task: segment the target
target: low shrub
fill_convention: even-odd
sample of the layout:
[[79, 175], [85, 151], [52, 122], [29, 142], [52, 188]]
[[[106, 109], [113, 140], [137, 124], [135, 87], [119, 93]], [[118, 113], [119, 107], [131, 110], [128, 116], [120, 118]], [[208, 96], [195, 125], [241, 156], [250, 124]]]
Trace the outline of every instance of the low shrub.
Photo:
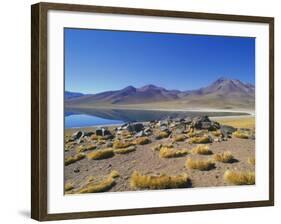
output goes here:
[[95, 145], [89, 145], [87, 146], [79, 146], [76, 151], [77, 151], [77, 153], [88, 151], [96, 149], [98, 147]]
[[250, 133], [243, 131], [239, 130], [234, 132], [231, 134], [237, 138], [248, 139], [250, 135], [248, 134]]
[[115, 170], [112, 170], [110, 174], [109, 174], [112, 178], [116, 178], [120, 176], [119, 172]]
[[161, 131], [155, 135], [155, 138], [158, 140], [169, 137], [170, 134], [169, 133], [164, 131]]
[[139, 145], [143, 145], [148, 144], [151, 142], [149, 138], [147, 137], [140, 137], [135, 140], [135, 144]]
[[200, 144], [207, 143], [211, 143], [211, 138], [208, 136], [203, 136], [199, 137], [193, 137], [189, 139], [189, 143], [192, 144]]
[[126, 154], [131, 152], [136, 151], [136, 146], [131, 146], [127, 148], [114, 149], [114, 153], [119, 154]]
[[65, 164], [66, 166], [76, 162], [84, 158], [85, 158], [85, 154], [83, 153], [79, 153], [73, 156], [71, 156], [65, 159]]
[[73, 189], [74, 189], [74, 187], [73, 183], [68, 182], [67, 184], [66, 182], [64, 189], [65, 191], [69, 191]]
[[115, 149], [122, 148], [126, 148], [130, 146], [135, 145], [135, 143], [131, 141], [127, 141], [115, 140], [113, 144], [113, 146]]
[[188, 154], [188, 150], [186, 149], [176, 149], [172, 148], [162, 147], [159, 152], [159, 156], [162, 158], [170, 158], [183, 156], [187, 154]]
[[226, 151], [224, 152], [215, 154], [213, 157], [214, 160], [219, 162], [228, 163], [232, 163], [234, 161], [234, 157], [230, 151]]
[[207, 171], [215, 168], [215, 164], [210, 160], [194, 159], [188, 158], [185, 165], [186, 165], [187, 168], [196, 169], [203, 171]]
[[108, 148], [106, 149], [101, 149], [91, 152], [87, 154], [88, 159], [98, 160], [103, 159], [109, 158], [114, 156], [114, 152], [112, 148]]
[[107, 177], [103, 180], [97, 183], [95, 183], [91, 182], [82, 187], [78, 192], [79, 193], [91, 193], [104, 192], [110, 190], [116, 183], [113, 177], [109, 175], [108, 177]]
[[135, 188], [144, 189], [162, 189], [179, 188], [186, 187], [190, 184], [190, 180], [187, 174], [183, 174], [174, 176], [169, 176], [164, 174], [162, 175], [157, 176], [149, 175], [143, 175], [136, 171], [134, 171], [131, 177], [130, 182], [131, 187]]
[[207, 145], [199, 145], [195, 147], [191, 150], [193, 154], [207, 155], [211, 155], [212, 153], [212, 152]]
[[245, 172], [239, 171], [234, 171], [226, 170], [224, 174], [224, 180], [229, 183], [231, 184], [240, 185], [251, 185], [255, 184], [255, 174], [254, 172], [244, 171]]
[[186, 138], [187, 137], [183, 134], [179, 134], [181, 135], [177, 135], [173, 137], [173, 142], [177, 142], [184, 141]]

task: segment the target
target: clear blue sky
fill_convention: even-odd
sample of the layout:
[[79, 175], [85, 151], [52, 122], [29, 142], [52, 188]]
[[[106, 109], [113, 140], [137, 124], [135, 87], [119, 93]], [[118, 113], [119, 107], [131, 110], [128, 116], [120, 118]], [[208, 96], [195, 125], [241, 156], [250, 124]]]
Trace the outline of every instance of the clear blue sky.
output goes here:
[[196, 35], [151, 33], [77, 29], [71, 29], [65, 28], [65, 89], [69, 91], [88, 93], [95, 93], [110, 90], [116, 90], [131, 85], [138, 87], [149, 84], [153, 84], [159, 86], [169, 89], [188, 90], [206, 86], [221, 76], [255, 84], [255, 38]]

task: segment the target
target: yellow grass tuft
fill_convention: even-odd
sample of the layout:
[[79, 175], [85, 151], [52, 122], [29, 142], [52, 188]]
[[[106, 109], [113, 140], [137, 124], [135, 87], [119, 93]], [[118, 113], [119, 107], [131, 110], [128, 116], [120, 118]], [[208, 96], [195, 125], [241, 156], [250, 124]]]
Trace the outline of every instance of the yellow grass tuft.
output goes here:
[[114, 153], [119, 154], [126, 154], [132, 152], [136, 150], [136, 147], [135, 146], [131, 146], [127, 148], [114, 149]]
[[230, 151], [224, 151], [226, 152], [219, 153], [214, 155], [213, 158], [216, 161], [225, 163], [229, 163], [233, 162], [234, 158], [234, 157]]
[[83, 153], [79, 153], [73, 156], [71, 156], [65, 159], [65, 164], [66, 166], [82, 159], [85, 158], [85, 154]]
[[187, 168], [196, 169], [203, 171], [207, 171], [212, 169], [215, 168], [214, 163], [210, 160], [203, 160], [199, 159], [195, 160], [190, 158], [188, 158], [185, 165], [186, 165]]
[[148, 144], [151, 142], [149, 138], [147, 137], [140, 137], [135, 140], [135, 144], [139, 145], [143, 145]]
[[76, 151], [77, 151], [77, 153], [88, 151], [96, 149], [96, 145], [90, 145], [86, 146], [79, 146]]
[[199, 144], [206, 143], [210, 143], [211, 141], [209, 137], [210, 136], [200, 136], [202, 137], [198, 136], [200, 137], [193, 137], [189, 139], [189, 143], [192, 144]]
[[159, 156], [162, 158], [170, 158], [183, 156], [187, 154], [188, 154], [188, 150], [186, 149], [178, 149], [163, 147], [160, 149]]
[[135, 188], [146, 189], [162, 189], [179, 188], [186, 187], [190, 184], [190, 180], [187, 174], [183, 174], [174, 176], [169, 176], [164, 174], [162, 175], [157, 176], [143, 175], [136, 171], [134, 171], [131, 177], [130, 182], [131, 187]]
[[110, 174], [109, 174], [112, 178], [116, 178], [120, 176], [119, 172], [115, 170], [112, 170]]
[[238, 130], [238, 131], [233, 132], [232, 135], [236, 137], [237, 138], [248, 139], [249, 137], [249, 133], [247, 132]]
[[160, 139], [166, 138], [169, 137], [169, 133], [164, 131], [161, 131], [155, 135], [155, 138], [159, 140]]
[[193, 154], [209, 155], [213, 153], [212, 152], [207, 145], [199, 145], [195, 147], [191, 150]]
[[65, 191], [69, 191], [73, 189], [74, 189], [73, 183], [68, 182], [67, 184], [66, 182], [64, 189]]
[[187, 135], [189, 138], [194, 137], [200, 137], [206, 134], [208, 134], [208, 130], [201, 130], [193, 131], [193, 128]]
[[245, 172], [239, 171], [233, 171], [227, 170], [226, 172], [225, 170], [224, 177], [225, 181], [226, 181], [231, 184], [240, 185], [251, 185], [255, 184], [255, 174], [254, 172], [244, 171]]
[[213, 136], [218, 137], [222, 135], [222, 134], [220, 130], [215, 130], [217, 131], [213, 131], [211, 132]]
[[114, 152], [112, 148], [109, 148], [105, 149], [101, 149], [91, 152], [87, 154], [88, 159], [92, 159], [96, 160], [109, 158], [113, 156], [114, 156]]
[[115, 140], [113, 144], [113, 146], [115, 149], [122, 148], [126, 148], [130, 146], [134, 145], [134, 143], [130, 141], [127, 141]]
[[114, 179], [110, 174], [108, 177], [107, 177], [103, 180], [98, 183], [95, 183], [91, 182], [87, 184], [80, 189], [78, 193], [91, 193], [104, 192], [112, 188], [116, 183]]
[[181, 135], [177, 135], [173, 137], [173, 142], [177, 142], [184, 141], [186, 138], [187, 137], [183, 134], [179, 134]]
[[255, 157], [252, 157], [247, 159], [248, 164], [249, 164], [254, 166], [255, 164]]

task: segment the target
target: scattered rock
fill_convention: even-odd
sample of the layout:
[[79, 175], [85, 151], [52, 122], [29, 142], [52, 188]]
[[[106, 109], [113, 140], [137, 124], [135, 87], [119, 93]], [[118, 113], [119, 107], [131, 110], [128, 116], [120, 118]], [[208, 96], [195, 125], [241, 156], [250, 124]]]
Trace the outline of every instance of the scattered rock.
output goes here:
[[77, 167], [73, 170], [74, 172], [75, 173], [79, 173], [80, 171], [81, 170]]
[[125, 126], [121, 128], [124, 129], [130, 132], [139, 132], [143, 130], [144, 129], [144, 125], [141, 123], [130, 123]]
[[100, 128], [96, 129], [96, 135], [99, 136], [111, 136], [112, 135], [110, 131], [106, 128]]
[[79, 131], [75, 132], [72, 136], [72, 138], [74, 141], [79, 139], [84, 136], [84, 132], [82, 131]]

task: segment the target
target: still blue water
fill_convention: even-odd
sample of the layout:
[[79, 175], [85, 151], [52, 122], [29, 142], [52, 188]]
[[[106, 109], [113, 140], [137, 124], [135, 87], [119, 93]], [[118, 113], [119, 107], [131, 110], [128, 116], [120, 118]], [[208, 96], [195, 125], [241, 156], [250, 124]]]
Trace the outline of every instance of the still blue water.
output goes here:
[[65, 116], [65, 128], [85, 127], [91, 126], [102, 125], [120, 124], [125, 123], [122, 121], [105, 119], [91, 115], [80, 114], [77, 114], [73, 115]]
[[217, 112], [211, 112], [177, 111], [176, 112], [170, 111], [158, 111], [140, 110], [106, 109], [86, 109], [80, 110], [82, 109], [69, 110], [69, 109], [65, 111], [65, 128], [85, 127], [94, 126], [99, 126], [117, 124], [121, 124], [127, 122], [141, 122], [155, 120], [160, 120], [168, 118], [183, 117], [183, 118], [189, 116], [191, 117], [203, 115], [214, 116], [226, 116], [241, 115], [245, 115], [246, 113]]

